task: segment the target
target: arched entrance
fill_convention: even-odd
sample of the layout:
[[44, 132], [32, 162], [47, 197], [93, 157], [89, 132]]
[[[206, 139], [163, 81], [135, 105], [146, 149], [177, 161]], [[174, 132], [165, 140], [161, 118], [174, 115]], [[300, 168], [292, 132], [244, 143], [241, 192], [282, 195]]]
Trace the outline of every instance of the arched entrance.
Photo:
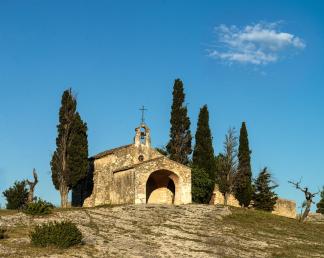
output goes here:
[[165, 204], [174, 204], [178, 197], [178, 188], [179, 180], [178, 176], [174, 173], [170, 171], [166, 170], [159, 170], [150, 174], [150, 175], [146, 183], [146, 203]]

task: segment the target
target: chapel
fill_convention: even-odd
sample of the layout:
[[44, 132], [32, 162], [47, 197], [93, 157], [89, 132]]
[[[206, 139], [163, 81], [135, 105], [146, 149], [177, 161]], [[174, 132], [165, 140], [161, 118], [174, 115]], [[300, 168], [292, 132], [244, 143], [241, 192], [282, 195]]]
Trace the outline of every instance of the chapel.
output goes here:
[[151, 147], [151, 135], [149, 127], [143, 122], [135, 129], [135, 135], [133, 143], [105, 151], [97, 154], [89, 158], [89, 169], [87, 177], [72, 189], [72, 206], [92, 207], [100, 205], [113, 204], [144, 204], [148, 203], [161, 204], [184, 204], [191, 203], [191, 169], [184, 165], [176, 162], [163, 155], [154, 148]]

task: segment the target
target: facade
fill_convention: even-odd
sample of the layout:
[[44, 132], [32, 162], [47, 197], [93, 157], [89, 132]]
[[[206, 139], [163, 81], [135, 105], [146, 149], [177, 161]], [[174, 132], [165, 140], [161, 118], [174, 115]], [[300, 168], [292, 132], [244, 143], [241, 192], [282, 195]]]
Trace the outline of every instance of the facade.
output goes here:
[[84, 180], [72, 190], [72, 205], [76, 206], [91, 207], [108, 204], [131, 204], [154, 203], [181, 204], [191, 203], [191, 172], [190, 168], [169, 159], [151, 147], [150, 130], [146, 124], [142, 123], [135, 130], [134, 143], [106, 151], [89, 158], [90, 169], [87, 178]]

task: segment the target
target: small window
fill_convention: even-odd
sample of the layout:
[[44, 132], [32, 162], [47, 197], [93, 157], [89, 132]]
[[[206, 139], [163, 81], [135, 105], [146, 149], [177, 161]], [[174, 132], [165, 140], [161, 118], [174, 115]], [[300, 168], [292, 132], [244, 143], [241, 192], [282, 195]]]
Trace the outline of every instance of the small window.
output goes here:
[[138, 159], [140, 162], [144, 161], [144, 156], [143, 155], [139, 155]]

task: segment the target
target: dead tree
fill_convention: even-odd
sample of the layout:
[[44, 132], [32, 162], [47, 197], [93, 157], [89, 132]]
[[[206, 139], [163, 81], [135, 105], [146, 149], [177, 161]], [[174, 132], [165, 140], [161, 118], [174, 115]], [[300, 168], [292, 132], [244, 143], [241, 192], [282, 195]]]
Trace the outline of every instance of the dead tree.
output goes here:
[[38, 177], [35, 169], [34, 167], [33, 172], [34, 181], [32, 182], [27, 179], [26, 182], [27, 183], [29, 187], [28, 198], [28, 203], [29, 203], [33, 202], [34, 198], [34, 189], [35, 187], [38, 182]]
[[227, 133], [225, 137], [224, 148], [224, 153], [222, 159], [221, 157], [222, 167], [222, 171], [220, 176], [219, 185], [221, 191], [224, 197], [224, 205], [227, 206], [227, 204], [230, 194], [232, 194], [234, 189], [234, 183], [235, 177], [237, 173], [238, 162], [237, 157], [237, 138], [235, 135], [235, 128], [229, 128]]
[[315, 193], [311, 193], [307, 187], [302, 188], [300, 185], [301, 181], [297, 182], [289, 181], [288, 182], [296, 187], [296, 189], [297, 189], [301, 191], [305, 194], [305, 206], [306, 206], [304, 211], [299, 219], [300, 222], [303, 222], [307, 217], [310, 211], [312, 203], [315, 204], [315, 202], [313, 202], [313, 198], [321, 191], [319, 191]]

